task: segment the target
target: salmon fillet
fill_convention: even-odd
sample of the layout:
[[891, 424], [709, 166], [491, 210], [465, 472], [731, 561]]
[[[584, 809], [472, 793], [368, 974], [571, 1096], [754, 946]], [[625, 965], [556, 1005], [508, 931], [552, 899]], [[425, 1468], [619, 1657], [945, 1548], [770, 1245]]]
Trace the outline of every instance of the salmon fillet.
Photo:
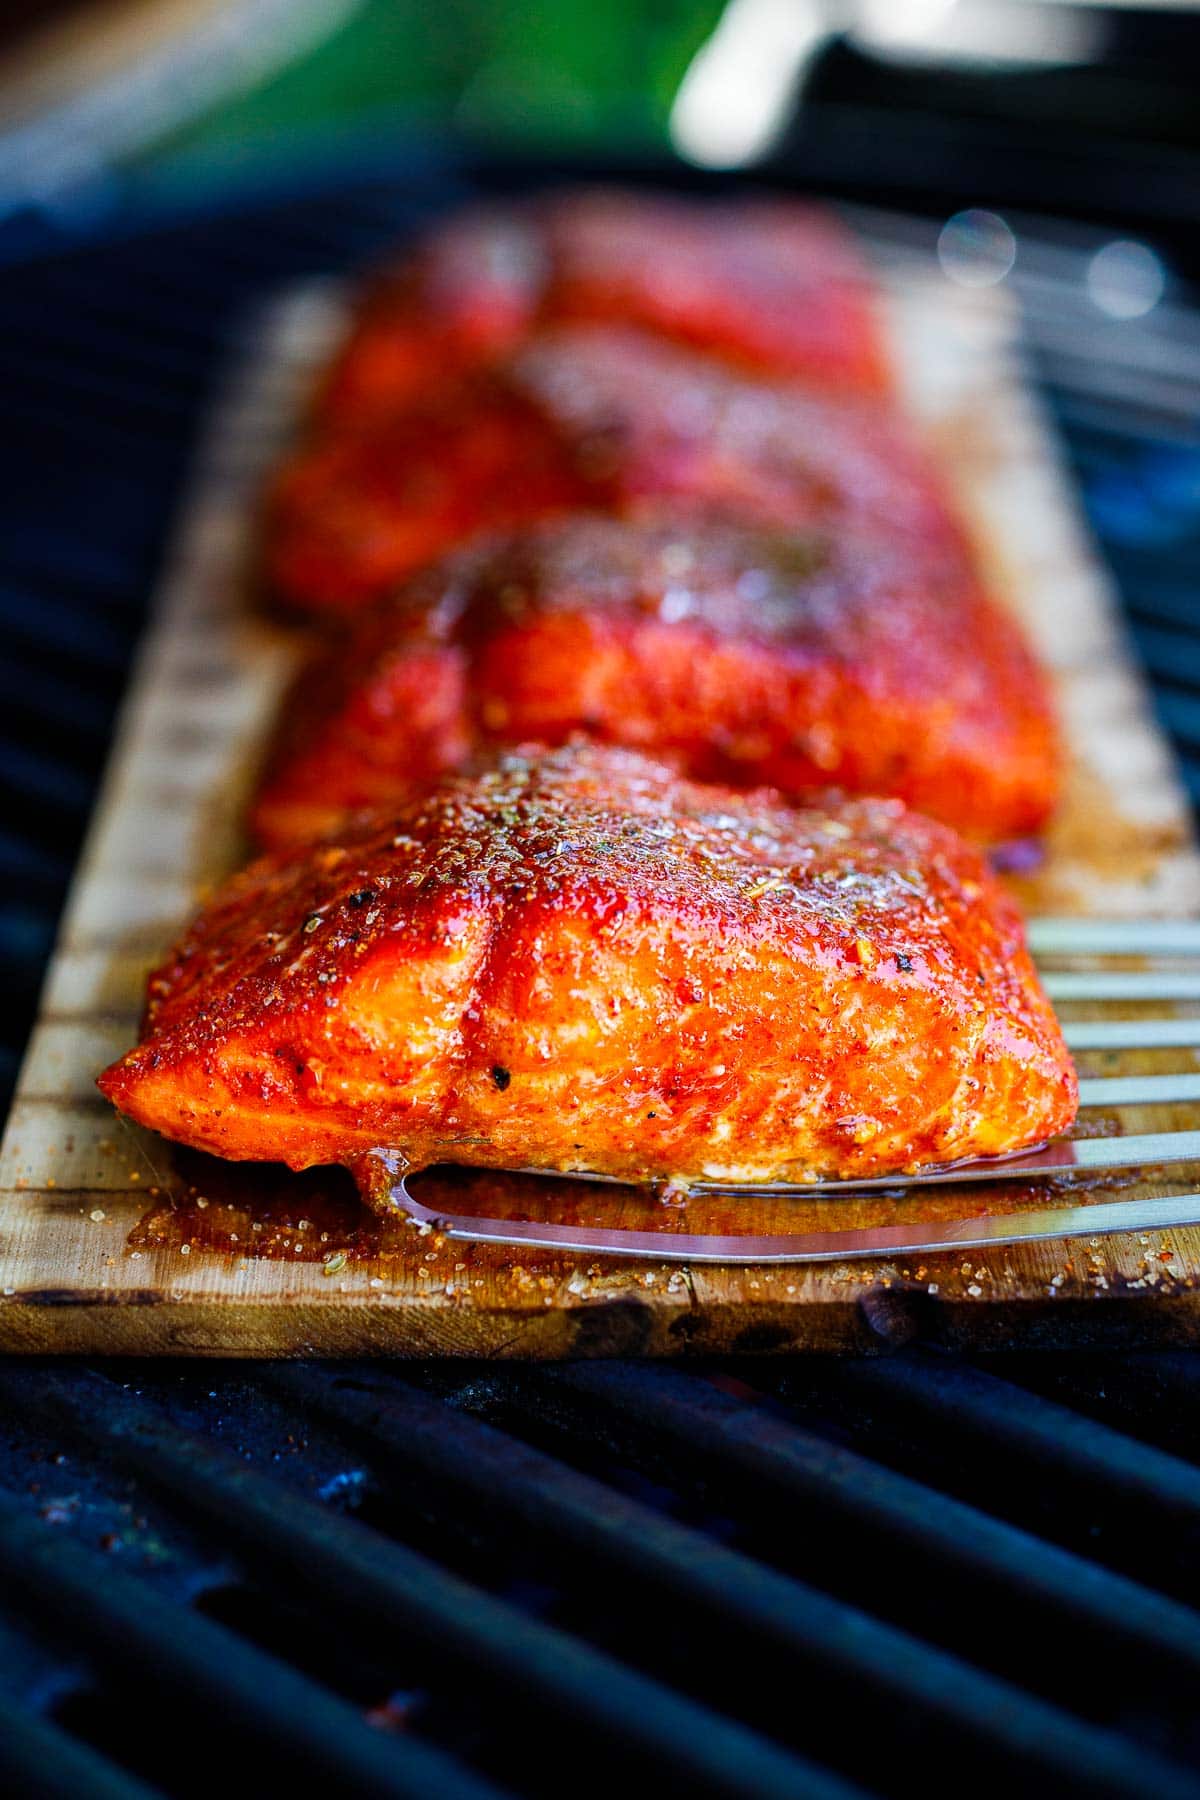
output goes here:
[[881, 393], [888, 385], [886, 359], [871, 307], [869, 276], [850, 235], [828, 213], [790, 202], [717, 203], [599, 190], [570, 190], [531, 204], [473, 208], [432, 229], [365, 289], [351, 331], [322, 388], [318, 415], [328, 424], [343, 425], [405, 405], [417, 394], [514, 346], [537, 326], [570, 319], [644, 326], [721, 358], [831, 390]]
[[790, 1179], [867, 1176], [1026, 1147], [1069, 1126], [1077, 1103], [1073, 1069], [1027, 953], [1018, 913], [972, 848], [895, 800], [830, 800], [792, 811], [768, 791], [749, 794], [694, 783], [635, 753], [583, 744], [541, 755], [508, 752], [485, 769], [450, 779], [332, 843], [260, 860], [221, 889], [151, 980], [143, 1041], [100, 1077], [101, 1090], [135, 1121], [226, 1158], [351, 1165], [383, 1147], [419, 1166], [440, 1162], [594, 1172], [624, 1179]]
[[347, 614], [360, 609], [424, 563], [480, 532], [512, 528], [581, 507], [622, 514], [645, 512], [658, 502], [787, 528], [865, 520], [908, 542], [930, 560], [964, 570], [970, 556], [937, 474], [899, 419], [866, 402], [815, 396], [795, 386], [754, 381], [647, 335], [597, 326], [566, 326], [535, 336], [498, 364], [437, 388], [373, 427], [320, 437], [286, 462], [268, 497], [263, 549], [266, 577], [276, 595], [290, 605], [320, 613]]
[[445, 559], [363, 617], [338, 653], [323, 651], [294, 687], [251, 821], [259, 841], [274, 846], [324, 835], [356, 809], [387, 805], [491, 743], [562, 743], [577, 733], [653, 752], [694, 777], [742, 786], [770, 784], [793, 796], [832, 785], [854, 792], [892, 794], [979, 839], [996, 840], [1031, 834], [1043, 824], [1057, 797], [1060, 757], [1047, 684], [1017, 625], [972, 582], [928, 575], [905, 545], [851, 527], [831, 536], [753, 530], [724, 523], [629, 521], [575, 514]]

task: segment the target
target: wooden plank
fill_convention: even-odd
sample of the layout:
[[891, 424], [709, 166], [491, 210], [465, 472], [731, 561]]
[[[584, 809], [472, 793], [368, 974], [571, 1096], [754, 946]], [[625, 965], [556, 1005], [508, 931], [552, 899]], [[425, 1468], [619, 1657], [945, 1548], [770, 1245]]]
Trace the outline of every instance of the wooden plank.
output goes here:
[[[145, 970], [211, 882], [239, 858], [241, 812], [279, 691], [296, 659], [296, 635], [253, 614], [246, 596], [253, 495], [341, 315], [331, 290], [305, 290], [265, 321], [214, 424], [139, 667], [69, 908], [0, 1158], [0, 1348], [20, 1351], [282, 1355], [367, 1353], [538, 1356], [880, 1347], [918, 1335], [960, 1345], [1192, 1341], [1200, 1324], [1200, 1231], [874, 1263], [764, 1270], [699, 1269], [459, 1246], [401, 1223], [374, 1223], [336, 1181], [188, 1161], [115, 1117], [93, 1089], [95, 1072], [133, 1038]], [[917, 269], [890, 277], [890, 311], [913, 406], [946, 459], [1003, 592], [1025, 620], [1058, 684], [1073, 755], [1069, 791], [1043, 867], [1016, 880], [1026, 905], [1042, 912], [1165, 915], [1200, 912], [1200, 865], [1167, 748], [1153, 723], [1106, 583], [1081, 529], [1044, 422], [1016, 364], [1008, 311], [997, 295], [971, 295]], [[1089, 1055], [1086, 1071], [1107, 1074], [1200, 1067], [1191, 1051]], [[1183, 1191], [1188, 1172], [1088, 1190], [1093, 1198]], [[1145, 1131], [1193, 1122], [1196, 1110], [1162, 1107], [1129, 1115]], [[948, 1189], [935, 1201], [943, 1217], [978, 1203]], [[1029, 1188], [992, 1194], [996, 1208], [1037, 1203]]]

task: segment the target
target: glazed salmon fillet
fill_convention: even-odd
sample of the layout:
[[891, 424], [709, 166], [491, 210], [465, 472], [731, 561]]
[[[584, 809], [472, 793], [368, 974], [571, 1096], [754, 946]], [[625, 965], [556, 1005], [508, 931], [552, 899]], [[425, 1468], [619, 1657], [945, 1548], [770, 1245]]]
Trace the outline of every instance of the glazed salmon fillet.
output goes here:
[[640, 325], [731, 362], [832, 390], [879, 394], [889, 386], [886, 358], [872, 309], [869, 276], [850, 236], [829, 214], [790, 202], [717, 203], [600, 190], [570, 191], [529, 204], [482, 207], [460, 214], [425, 234], [408, 253], [369, 284], [319, 398], [319, 417], [338, 426], [385, 413], [439, 382], [488, 361], [540, 326], [569, 320]]
[[355, 1165], [381, 1147], [417, 1167], [439, 1162], [593, 1172], [629, 1180], [755, 1180], [866, 1176], [1027, 1147], [1069, 1126], [1078, 1095], [1072, 1065], [1025, 948], [1019, 915], [976, 853], [951, 831], [889, 800], [831, 800], [794, 811], [768, 790], [750, 794], [694, 783], [635, 753], [583, 744], [548, 753], [511, 752], [323, 845], [258, 861], [219, 891], [151, 981], [143, 1041], [100, 1077], [101, 1090], [128, 1116], [179, 1141], [228, 1158]]
[[659, 502], [789, 528], [864, 519], [909, 543], [931, 560], [966, 568], [969, 554], [937, 474], [898, 418], [862, 401], [814, 396], [797, 387], [751, 380], [678, 347], [636, 332], [581, 325], [540, 333], [493, 367], [440, 386], [371, 428], [321, 436], [285, 463], [268, 496], [263, 552], [267, 582], [283, 602], [316, 613], [347, 615], [382, 596], [401, 578], [477, 533], [526, 525], [557, 513], [584, 508], [622, 514], [645, 512]]
[[831, 537], [682, 521], [630, 521], [576, 514], [447, 558], [362, 618], [339, 653], [322, 652], [294, 687], [251, 823], [260, 843], [275, 846], [325, 835], [357, 809], [394, 804], [412, 788], [492, 743], [562, 743], [578, 733], [652, 752], [694, 777], [745, 786], [771, 784], [793, 796], [834, 785], [853, 792], [891, 794], [981, 840], [1016, 838], [1038, 831], [1056, 802], [1060, 762], [1053, 708], [1044, 678], [1016, 623], [970, 581], [930, 576], [904, 545], [849, 527]]

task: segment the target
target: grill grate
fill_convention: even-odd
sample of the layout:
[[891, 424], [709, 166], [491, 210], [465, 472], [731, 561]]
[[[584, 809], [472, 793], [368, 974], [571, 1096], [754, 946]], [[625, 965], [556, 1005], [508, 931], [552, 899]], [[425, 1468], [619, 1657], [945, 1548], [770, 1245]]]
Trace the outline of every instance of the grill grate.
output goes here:
[[[26, 1795], [206, 1797], [250, 1756], [269, 1757], [275, 1782], [332, 1794], [547, 1795], [624, 1780], [706, 1794], [958, 1794], [964, 1786], [1082, 1794], [1199, 1796], [1200, 1361], [1190, 1353], [1009, 1359], [987, 1366], [914, 1349], [881, 1361], [732, 1362], [721, 1367], [378, 1365], [0, 1365], [0, 1785]], [[12, 1001], [3, 1050], [12, 1072], [78, 839], [198, 413], [237, 314], [282, 281], [343, 268], [464, 188], [462, 176], [424, 169], [405, 195], [377, 183], [144, 229], [10, 260], [0, 300], [0, 364], [10, 428], [0, 449], [0, 621], [8, 651], [0, 676], [0, 979]], [[1088, 241], [1023, 237], [1018, 276], [1036, 362], [1115, 570], [1194, 798], [1200, 798], [1200, 482], [1194, 316], [1179, 308], [1126, 329], [1102, 369], [1076, 355]], [[911, 231], [874, 222], [902, 250]]]
[[[1200, 1617], [1193, 1609], [1200, 1472], [999, 1375], [914, 1352], [878, 1365], [809, 1363], [692, 1372], [614, 1364], [540, 1370], [318, 1366], [70, 1369], [8, 1365], [0, 1372], [7, 1440], [0, 1468], [0, 1553], [14, 1653], [3, 1658], [2, 1703], [28, 1709], [161, 1792], [198, 1795], [242, 1747], [269, 1744], [281, 1772], [337, 1792], [560, 1793], [565, 1779], [666, 1781], [706, 1795], [900, 1793], [915, 1766], [931, 1795], [960, 1791], [964, 1766], [1065, 1793], [1200, 1794], [1200, 1746], [1192, 1701], [1200, 1655]], [[44, 1792], [110, 1792], [55, 1756]], [[30, 1745], [16, 1737], [0, 1748], [11, 1770]]]

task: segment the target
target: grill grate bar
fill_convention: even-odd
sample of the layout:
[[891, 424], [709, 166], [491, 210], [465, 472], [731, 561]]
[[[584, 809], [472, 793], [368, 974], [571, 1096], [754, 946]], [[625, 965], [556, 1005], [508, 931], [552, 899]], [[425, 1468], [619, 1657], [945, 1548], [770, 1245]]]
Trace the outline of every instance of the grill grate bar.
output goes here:
[[1079, 1082], [1079, 1104], [1082, 1109], [1186, 1103], [1200, 1100], [1200, 1073], [1140, 1076], [1085, 1078]]
[[1200, 999], [1200, 972], [1180, 972], [1154, 969], [1143, 972], [1113, 971], [1075, 971], [1041, 970], [1042, 987], [1051, 999], [1066, 1001], [1113, 1001], [1118, 1000], [1147, 1001]]
[[1075, 918], [1034, 917], [1027, 922], [1027, 940], [1034, 957], [1130, 955], [1142, 957], [1200, 957], [1200, 920]]
[[812, 1407], [855, 1424], [855, 1437], [868, 1436], [873, 1444], [900, 1442], [943, 1473], [944, 1447], [953, 1442], [952, 1487], [983, 1495], [994, 1493], [1002, 1464], [1007, 1495], [1042, 1524], [1052, 1518], [1056, 1535], [1131, 1570], [1150, 1585], [1194, 1595], [1200, 1570], [1200, 1469], [1038, 1394], [998, 1373], [922, 1351], [882, 1359], [824, 1361], [814, 1368], [761, 1371], [767, 1387], [807, 1411]]
[[850, 1787], [732, 1721], [722, 1719], [551, 1626], [532, 1620], [402, 1545], [384, 1540], [352, 1520], [327, 1514], [205, 1441], [191, 1437], [148, 1407], [139, 1406], [109, 1383], [0, 1366], [0, 1390], [12, 1407], [119, 1451], [122, 1464], [245, 1544], [257, 1563], [273, 1562], [292, 1585], [311, 1589], [332, 1613], [356, 1616], [373, 1629], [411, 1635], [429, 1660], [497, 1682], [537, 1718], [547, 1708], [603, 1741], [625, 1741], [645, 1759], [701, 1791], [735, 1796], [749, 1790], [764, 1796], [811, 1796], [813, 1800], [849, 1800]]
[[1085, 1050], [1137, 1048], [1177, 1048], [1200, 1047], [1200, 1018], [1175, 1017], [1166, 1019], [1071, 1020], [1061, 1021], [1065, 1041], [1072, 1050]]
[[433, 1749], [372, 1730], [349, 1705], [225, 1629], [153, 1593], [145, 1582], [112, 1566], [111, 1561], [52, 1531], [15, 1496], [0, 1490], [0, 1569], [9, 1598], [40, 1619], [52, 1613], [90, 1654], [98, 1670], [120, 1669], [125, 1677], [183, 1698], [207, 1732], [270, 1733], [276, 1754], [303, 1766], [312, 1776], [398, 1800], [426, 1800], [430, 1790], [460, 1800], [495, 1800], [498, 1790]]
[[1116, 1419], [1128, 1436], [1200, 1462], [1200, 1360], [1193, 1351], [1128, 1352], [1118, 1357], [1098, 1357], [1072, 1352], [1049, 1359], [1031, 1359], [1021, 1354], [1003, 1360], [1004, 1371], [1025, 1388], [1057, 1400], [1083, 1416], [1094, 1420]]
[[897, 1612], [903, 1617], [916, 1578], [938, 1583], [967, 1643], [976, 1641], [977, 1608], [985, 1602], [993, 1619], [1007, 1614], [1023, 1637], [1036, 1635], [1035, 1655], [1055, 1641], [1068, 1656], [1082, 1633], [1105, 1644], [1110, 1670], [1120, 1657], [1129, 1680], [1152, 1668], [1156, 1679], [1194, 1685], [1200, 1661], [1200, 1616], [1184, 1606], [863, 1456], [842, 1448], [770, 1411], [664, 1367], [597, 1363], [559, 1367], [532, 1380], [518, 1404], [531, 1405], [538, 1385], [581, 1410], [585, 1430], [596, 1431], [596, 1407], [617, 1432], [634, 1426], [702, 1470], [757, 1492], [768, 1486], [810, 1521], [853, 1541], [860, 1559], [871, 1553], [874, 1584], [882, 1599], [890, 1585]]
[[159, 1791], [119, 1768], [0, 1692], [0, 1787], [21, 1800], [158, 1800]]
[[[759, 1649], [804, 1670], [810, 1705], [837, 1682], [851, 1683], [886, 1734], [889, 1758], [903, 1740], [918, 1748], [923, 1734], [935, 1728], [942, 1746], [986, 1747], [994, 1766], [1039, 1773], [1069, 1790], [1105, 1781], [1116, 1791], [1140, 1792], [1146, 1778], [1140, 1750], [1130, 1756], [1113, 1735], [1087, 1726], [893, 1627], [713, 1540], [392, 1375], [373, 1374], [346, 1381], [333, 1368], [281, 1366], [266, 1373], [267, 1385], [286, 1396], [301, 1413], [349, 1431], [374, 1461], [382, 1456], [401, 1480], [431, 1483], [439, 1514], [452, 1507], [477, 1528], [482, 1515], [493, 1525], [498, 1515], [566, 1560], [583, 1559], [617, 1584], [653, 1587], [671, 1607], [687, 1606], [693, 1630], [718, 1633], [714, 1652], [728, 1635], [743, 1629]], [[859, 1756], [880, 1746], [858, 1745]]]

